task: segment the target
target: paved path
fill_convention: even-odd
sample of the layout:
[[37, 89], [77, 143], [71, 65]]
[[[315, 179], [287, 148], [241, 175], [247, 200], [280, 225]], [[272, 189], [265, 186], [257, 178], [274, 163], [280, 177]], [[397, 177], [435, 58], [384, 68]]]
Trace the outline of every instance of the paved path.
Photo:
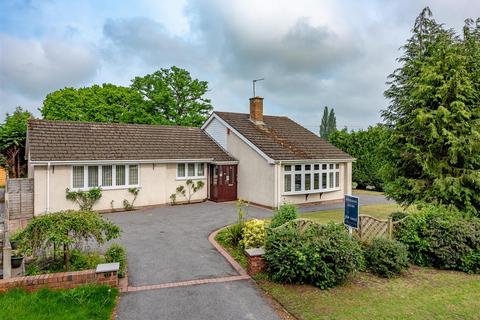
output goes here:
[[[167, 319], [171, 320], [204, 319], [214, 320], [219, 319], [255, 319], [262, 320], [279, 319], [272, 307], [266, 302], [261, 293], [251, 281], [243, 278], [239, 279], [237, 271], [228, 263], [208, 241], [208, 237], [211, 232], [236, 220], [235, 204], [219, 204], [207, 202], [193, 205], [157, 208], [139, 211], [110, 214], [106, 216], [123, 229], [121, 241], [127, 247], [129, 267], [129, 287], [143, 289], [122, 294], [117, 319]], [[254, 207], [248, 207], [248, 216], [261, 218], [271, 216], [270, 211]]]

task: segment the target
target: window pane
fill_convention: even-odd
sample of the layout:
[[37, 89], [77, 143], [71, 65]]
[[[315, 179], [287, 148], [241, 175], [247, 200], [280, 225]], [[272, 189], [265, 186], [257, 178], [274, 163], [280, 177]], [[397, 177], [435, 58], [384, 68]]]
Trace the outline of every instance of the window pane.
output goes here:
[[329, 175], [329, 188], [333, 188], [334, 184], [334, 176], [333, 172], [330, 172]]
[[319, 170], [319, 164], [315, 164], [314, 166], [314, 170]]
[[310, 171], [311, 169], [311, 165], [305, 165], [305, 169], [306, 171]]
[[322, 189], [326, 189], [327, 187], [327, 173], [323, 172], [322, 175]]
[[322, 164], [322, 170], [326, 170], [327, 168], [327, 164]]
[[284, 191], [286, 192], [290, 192], [291, 190], [291, 176], [289, 173], [288, 175], [284, 175]]
[[302, 170], [302, 166], [300, 165], [295, 165], [295, 171], [301, 171]]
[[180, 177], [185, 177], [185, 164], [183, 163], [179, 163], [177, 166], [177, 176]]
[[117, 186], [121, 186], [125, 185], [126, 181], [125, 180], [125, 165], [116, 165], [116, 184]]
[[339, 179], [340, 181], [339, 174], [341, 173], [337, 172], [335, 174], [335, 187], [339, 187]]
[[97, 187], [98, 185], [98, 166], [88, 166], [88, 187]]
[[336, 169], [339, 169], [339, 165], [338, 162], [335, 166]]
[[199, 176], [204, 176], [204, 163], [198, 163], [197, 174]]
[[102, 166], [102, 185], [105, 186], [112, 186], [112, 165], [106, 165]]
[[291, 165], [285, 165], [284, 167], [284, 171], [291, 171]]
[[295, 174], [295, 191], [301, 191], [301, 181], [302, 175], [300, 174]]
[[137, 185], [138, 183], [138, 165], [129, 165], [129, 185]]
[[188, 177], [194, 177], [195, 175], [195, 163], [188, 163]]
[[330, 169], [334, 169], [334, 164], [330, 164], [329, 167]]
[[311, 190], [311, 174], [305, 174], [305, 189], [306, 191]]
[[315, 173], [314, 176], [314, 189], [317, 190], [319, 189], [319, 173]]
[[73, 166], [73, 188], [83, 188], [84, 186], [84, 167], [82, 166]]

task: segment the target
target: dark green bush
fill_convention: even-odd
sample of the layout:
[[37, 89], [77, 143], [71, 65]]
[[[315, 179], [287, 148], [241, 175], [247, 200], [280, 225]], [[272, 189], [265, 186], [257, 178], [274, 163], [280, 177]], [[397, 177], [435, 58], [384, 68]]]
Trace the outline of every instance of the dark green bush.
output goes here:
[[120, 263], [120, 267], [118, 272], [118, 276], [121, 278], [125, 277], [125, 273], [127, 268], [127, 253], [125, 247], [120, 244], [116, 243], [113, 243], [107, 250], [105, 253], [105, 258], [106, 262], [110, 263], [111, 262], [118, 262]]
[[298, 210], [296, 206], [292, 204], [285, 204], [281, 206], [280, 206], [278, 210], [275, 213], [270, 224], [270, 228], [275, 228], [282, 225], [287, 222], [298, 218]]
[[440, 206], [426, 205], [417, 212], [411, 215], [396, 228], [395, 233], [397, 240], [407, 245], [410, 260], [414, 263], [421, 266], [430, 266], [445, 269], [461, 270], [467, 272], [479, 272], [480, 266], [480, 260], [478, 256], [480, 252], [480, 219]]
[[401, 211], [391, 212], [390, 217], [394, 222], [397, 221], [401, 220], [408, 216], [409, 215], [405, 212]]
[[372, 242], [365, 250], [364, 253], [366, 265], [369, 271], [383, 277], [391, 277], [399, 274], [408, 269], [408, 252], [405, 245], [395, 240], [391, 240], [384, 238], [375, 238]]
[[312, 224], [300, 230], [293, 220], [279, 228], [268, 230], [265, 248], [266, 252], [264, 256], [271, 278], [275, 281], [286, 283], [311, 284], [323, 289], [332, 287], [345, 281], [347, 277], [363, 266], [363, 256], [359, 243], [350, 238], [344, 226], [333, 224], [324, 225]]

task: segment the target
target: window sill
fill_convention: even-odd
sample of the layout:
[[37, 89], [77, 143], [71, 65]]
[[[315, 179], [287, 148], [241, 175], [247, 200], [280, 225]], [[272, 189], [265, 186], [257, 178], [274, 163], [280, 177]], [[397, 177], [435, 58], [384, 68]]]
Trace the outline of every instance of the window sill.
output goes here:
[[176, 179], [174, 180], [178, 181], [195, 180], [202, 180], [206, 179], [206, 176], [202, 176], [204, 177], [176, 177]]
[[338, 188], [326, 189], [321, 190], [303, 191], [285, 192], [284, 192], [280, 195], [285, 196], [297, 195], [314, 194], [325, 193], [339, 191], [342, 189], [339, 186]]
[[[115, 190], [126, 190], [132, 188], [136, 188], [140, 189], [143, 188], [139, 185], [130, 185], [128, 186], [117, 186], [99, 187], [102, 191]], [[71, 188], [69, 189], [70, 191], [79, 192], [79, 191], [86, 192], [93, 189], [93, 187], [89, 188]]]

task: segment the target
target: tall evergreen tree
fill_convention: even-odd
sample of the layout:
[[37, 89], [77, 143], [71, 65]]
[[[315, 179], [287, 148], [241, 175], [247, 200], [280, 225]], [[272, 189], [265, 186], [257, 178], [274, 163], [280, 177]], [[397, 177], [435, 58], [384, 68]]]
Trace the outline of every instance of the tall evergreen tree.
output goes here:
[[328, 120], [328, 132], [327, 137], [329, 136], [336, 131], [337, 131], [336, 120], [334, 109], [332, 108], [329, 113]]
[[329, 115], [329, 111], [327, 106], [325, 106], [324, 109], [323, 115], [321, 121], [319, 134], [321, 138], [327, 139], [328, 137], [328, 125]]
[[337, 131], [336, 124], [336, 118], [335, 113], [333, 108], [329, 111], [328, 107], [326, 106], [325, 106], [323, 115], [321, 121], [320, 129], [319, 134], [321, 138], [328, 139], [329, 135], [334, 132]]
[[469, 19], [464, 29], [464, 38], [459, 37], [452, 29], [446, 29], [434, 20], [429, 8], [425, 8], [417, 18], [412, 31], [413, 35], [403, 48], [404, 54], [399, 60], [402, 66], [389, 76], [389, 87], [384, 94], [390, 101], [389, 108], [381, 113], [392, 129], [390, 145], [391, 152], [386, 153], [390, 158], [384, 172], [386, 177], [385, 190], [388, 196], [406, 205], [419, 201], [433, 202], [452, 206], [480, 215], [480, 44], [480, 19], [475, 24]]

